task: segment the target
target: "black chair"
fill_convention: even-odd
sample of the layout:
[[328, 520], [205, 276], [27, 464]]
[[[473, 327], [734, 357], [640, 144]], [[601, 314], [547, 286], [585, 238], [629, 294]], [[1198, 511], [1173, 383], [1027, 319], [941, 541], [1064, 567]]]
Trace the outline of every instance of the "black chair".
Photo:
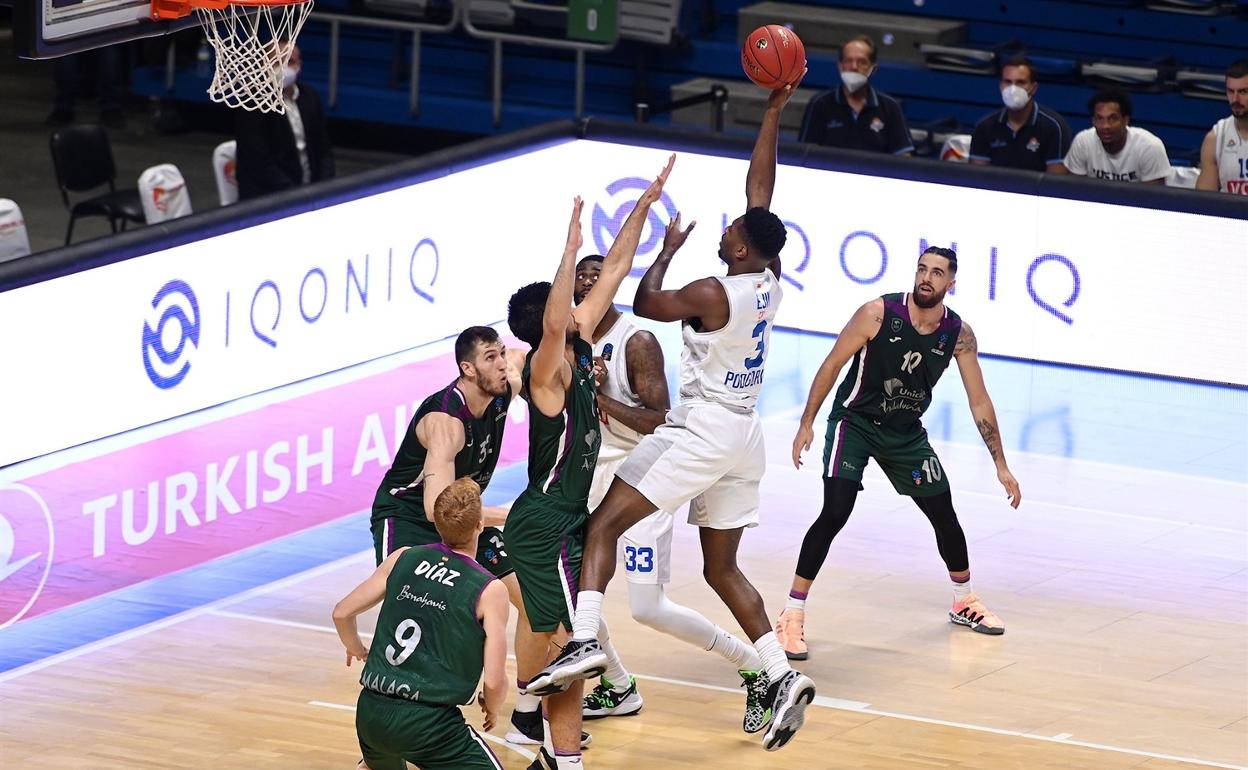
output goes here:
[[[101, 216], [108, 218], [113, 233], [123, 230], [128, 222], [146, 223], [138, 190], [133, 188], [117, 190], [114, 181], [116, 173], [110, 142], [104, 129], [95, 125], [77, 125], [58, 131], [51, 136], [51, 153], [58, 184], [64, 203], [70, 214], [65, 244], [70, 244], [75, 220], [80, 217]], [[110, 192], [79, 201], [71, 206], [68, 193], [90, 191], [106, 183]]]

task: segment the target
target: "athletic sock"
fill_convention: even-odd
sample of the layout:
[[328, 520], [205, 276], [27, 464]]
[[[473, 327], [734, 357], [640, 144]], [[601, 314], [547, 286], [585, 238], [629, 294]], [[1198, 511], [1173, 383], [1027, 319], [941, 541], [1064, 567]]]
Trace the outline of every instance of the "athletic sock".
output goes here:
[[955, 578], [951, 578], [954, 596], [956, 602], [965, 602], [973, 593], [969, 576], [960, 581]]
[[714, 640], [708, 650], [716, 653], [729, 661], [739, 670], [761, 670], [762, 664], [760, 657], [754, 648], [721, 628], [716, 627]]
[[598, 640], [607, 657], [607, 664], [606, 669], [602, 675], [603, 680], [608, 683], [615, 689], [620, 690], [625, 689], [629, 686], [630, 676], [611, 640], [608, 625], [605, 620], [601, 620], [599, 628]]
[[788, 662], [787, 657], [774, 632], [769, 632], [753, 642], [760, 657], [764, 668], [771, 682], [777, 682], [792, 670]]
[[575, 615], [573, 622], [573, 641], [587, 641], [598, 637], [603, 597], [603, 593], [596, 591], [583, 591], [578, 594]]
[[525, 694], [522, 692], [527, 686], [528, 682], [523, 680], [517, 680], [518, 695], [515, 710], [524, 713], [531, 713], [537, 711], [541, 705], [541, 700], [540, 696], [531, 694]]

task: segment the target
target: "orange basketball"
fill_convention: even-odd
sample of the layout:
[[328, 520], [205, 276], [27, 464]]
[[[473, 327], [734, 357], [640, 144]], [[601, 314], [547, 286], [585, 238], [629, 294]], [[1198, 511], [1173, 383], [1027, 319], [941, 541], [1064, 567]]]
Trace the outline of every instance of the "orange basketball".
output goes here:
[[756, 84], [768, 90], [774, 90], [794, 82], [800, 77], [807, 63], [803, 44], [793, 31], [781, 25], [771, 24], [756, 29], [747, 36], [742, 48], [742, 65], [747, 76]]

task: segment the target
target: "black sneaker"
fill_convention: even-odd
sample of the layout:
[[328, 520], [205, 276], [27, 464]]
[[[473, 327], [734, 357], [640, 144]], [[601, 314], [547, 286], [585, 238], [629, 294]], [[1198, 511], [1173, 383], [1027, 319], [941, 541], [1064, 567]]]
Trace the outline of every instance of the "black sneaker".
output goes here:
[[816, 689], [813, 680], [797, 671], [790, 671], [781, 679], [770, 686], [767, 695], [767, 705], [772, 714], [770, 725], [763, 738], [763, 744], [766, 751], [774, 751], [786, 745], [803, 725], [805, 707], [814, 700]]
[[637, 690], [635, 678], [631, 674], [628, 678], [628, 687], [619, 690], [604, 676], [599, 683], [583, 700], [583, 719], [590, 720], [613, 716], [630, 716], [639, 713], [644, 702]]
[[541, 748], [538, 754], [527, 770], [558, 770], [556, 760], [549, 755], [544, 748]]
[[542, 696], [556, 694], [567, 690], [572, 681], [587, 679], [601, 676], [606, 670], [607, 657], [596, 639], [582, 641], [570, 640], [562, 649], [559, 655], [545, 668], [529, 680], [526, 693]]
[[[543, 721], [540, 710], [529, 712], [522, 712], [514, 710], [511, 717], [511, 728], [504, 738], [507, 742], [519, 745], [542, 745], [544, 737]], [[582, 730], [581, 737], [581, 748], [586, 749], [592, 741], [592, 735]]]

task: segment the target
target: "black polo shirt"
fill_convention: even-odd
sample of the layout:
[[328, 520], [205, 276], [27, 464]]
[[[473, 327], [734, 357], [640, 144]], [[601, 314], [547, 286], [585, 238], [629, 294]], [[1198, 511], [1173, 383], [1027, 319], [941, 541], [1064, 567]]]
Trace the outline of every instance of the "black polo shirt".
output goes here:
[[974, 128], [969, 155], [971, 160], [988, 161], [991, 165], [1045, 172], [1047, 165], [1062, 163], [1070, 146], [1073, 135], [1068, 125], [1061, 115], [1034, 102], [1031, 119], [1015, 133], [1008, 123], [1006, 107], [983, 117]]
[[812, 99], [807, 105], [798, 137], [800, 141], [835, 147], [897, 154], [913, 152], [914, 148], [899, 103], [891, 97], [868, 86], [869, 94], [861, 113], [855, 114], [846, 101], [843, 88], [821, 93]]

